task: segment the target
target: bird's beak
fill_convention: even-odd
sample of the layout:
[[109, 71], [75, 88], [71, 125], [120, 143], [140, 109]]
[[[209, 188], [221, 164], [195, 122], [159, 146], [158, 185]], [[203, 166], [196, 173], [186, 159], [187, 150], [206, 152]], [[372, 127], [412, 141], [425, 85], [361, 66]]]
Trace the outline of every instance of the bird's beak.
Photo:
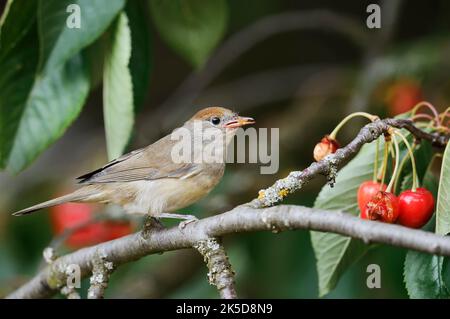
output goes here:
[[231, 120], [226, 123], [225, 123], [224, 127], [229, 128], [236, 128], [241, 127], [247, 125], [254, 124], [255, 122], [255, 120], [253, 118], [249, 117], [244, 117], [238, 116], [237, 119], [235, 119]]

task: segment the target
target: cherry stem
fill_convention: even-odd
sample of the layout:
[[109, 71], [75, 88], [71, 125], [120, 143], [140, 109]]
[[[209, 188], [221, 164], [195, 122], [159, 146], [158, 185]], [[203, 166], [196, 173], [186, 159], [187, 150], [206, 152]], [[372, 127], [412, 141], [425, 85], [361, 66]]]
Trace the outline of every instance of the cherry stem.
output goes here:
[[408, 151], [409, 156], [411, 160], [412, 170], [413, 176], [413, 180], [412, 191], [415, 192], [418, 186], [418, 179], [416, 165], [414, 156], [412, 148], [410, 144], [404, 135], [397, 130], [396, 131], [395, 129], [394, 134], [398, 136], [402, 139], [406, 146]]
[[379, 117], [366, 112], [357, 112], [353, 113], [344, 118], [335, 128], [329, 136], [330, 138], [335, 139], [336, 139], [336, 136], [340, 129], [351, 119], [358, 116], [367, 118], [368, 119], [372, 122], [379, 119]]
[[389, 149], [391, 157], [394, 158], [396, 157], [395, 150], [393, 144], [391, 144], [390, 147], [390, 149]]
[[445, 119], [449, 117], [450, 119], [450, 107], [448, 107], [445, 111], [440, 114], [439, 116], [442, 122], [441, 121], [441, 125]]
[[383, 157], [382, 168], [382, 174], [381, 179], [380, 190], [381, 190], [383, 183], [384, 185], [386, 172], [387, 169], [388, 157], [390, 145], [390, 141], [385, 141]]
[[450, 109], [449, 107], [445, 112], [439, 115], [439, 119], [440, 123], [436, 125], [433, 126], [433, 122], [436, 120], [431, 115], [427, 114], [417, 114], [410, 118], [413, 122], [414, 121], [422, 119], [428, 120], [427, 127], [431, 127], [436, 131], [445, 133], [450, 132], [450, 129], [444, 125], [444, 121], [446, 117], [450, 117], [450, 113], [446, 115], [447, 111], [448, 113]]
[[395, 136], [393, 134], [392, 139], [395, 149], [395, 164], [393, 173], [389, 183], [386, 189], [386, 192], [391, 192], [395, 179], [396, 175], [398, 171], [399, 163], [398, 158], [399, 160], [400, 153], [398, 143]]
[[[403, 168], [410, 156], [408, 151], [408, 153], [402, 158], [402, 161], [400, 162], [399, 171], [398, 175], [399, 175], [396, 179], [393, 187], [394, 191], [397, 190], [397, 186], [399, 181], [399, 178], [398, 178], [403, 170]], [[412, 146], [413, 150], [414, 150], [415, 146]]]
[[423, 102], [420, 102], [412, 108], [411, 115], [413, 117], [415, 116], [417, 111], [422, 107], [427, 107], [433, 113], [435, 122], [436, 122], [436, 125], [440, 125], [440, 122], [439, 115], [436, 109], [431, 103], [425, 101], [421, 101]]
[[438, 131], [441, 131], [446, 133], [450, 132], [450, 128], [440, 125], [442, 126], [438, 126], [434, 128]]
[[419, 119], [425, 119], [430, 121], [434, 121], [435, 120], [432, 115], [426, 114], [418, 114], [414, 115], [411, 119], [413, 121], [415, 121]]
[[432, 123], [418, 123], [416, 124], [415, 125], [419, 128], [433, 128]]
[[373, 182], [376, 182], [377, 180], [378, 167], [379, 157], [379, 146], [380, 142], [378, 141], [380, 140], [379, 137], [376, 141], [375, 159], [373, 173]]

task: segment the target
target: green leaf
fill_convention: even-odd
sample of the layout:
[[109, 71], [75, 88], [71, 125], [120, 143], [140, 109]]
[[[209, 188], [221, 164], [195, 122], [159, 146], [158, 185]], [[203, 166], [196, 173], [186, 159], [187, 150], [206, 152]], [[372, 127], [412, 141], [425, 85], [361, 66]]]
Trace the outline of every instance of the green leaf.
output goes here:
[[81, 57], [77, 55], [62, 67], [55, 69], [44, 77], [36, 78], [30, 91], [20, 88], [29, 84], [29, 75], [24, 75], [14, 87], [18, 89], [17, 95], [9, 97], [9, 100], [17, 100], [23, 104], [2, 104], [1, 109], [3, 124], [11, 127], [8, 132], [1, 132], [3, 146], [5, 140], [9, 141], [9, 153], [6, 164], [9, 169], [16, 173], [23, 169], [54, 141], [61, 136], [70, 123], [77, 117], [87, 96], [89, 89], [89, 83], [88, 76]]
[[162, 38], [179, 54], [195, 67], [197, 68], [203, 65], [211, 52], [221, 39], [225, 32], [228, 18], [228, 8], [225, 0], [174, 0], [170, 1], [158, 0], [150, 0], [150, 7], [153, 20]]
[[[340, 277], [345, 270], [368, 250], [369, 246], [365, 245], [360, 241], [332, 233], [325, 233], [312, 231], [311, 238], [317, 262], [317, 270], [319, 278], [319, 295], [322, 296], [331, 291], [336, 285]], [[357, 201], [357, 191], [361, 183], [372, 178], [375, 154], [375, 149], [376, 143], [373, 142], [364, 146], [354, 159], [339, 171], [333, 189], [327, 185], [323, 187], [316, 200], [314, 207], [329, 210], [339, 210], [353, 214], [358, 216], [359, 212]], [[382, 153], [384, 142], [380, 141], [380, 153]], [[381, 165], [381, 155], [379, 165]]]
[[[14, 139], [27, 98], [27, 94], [31, 90], [34, 80], [34, 73], [36, 68], [38, 52], [37, 47], [37, 35], [33, 32], [29, 32], [20, 42], [15, 45], [18, 49], [11, 51], [4, 55], [2, 54], [0, 58], [0, 86], [0, 167], [3, 168], [7, 165], [8, 157], [14, 143]], [[15, 16], [11, 15], [14, 11], [11, 8], [6, 21], [3, 25], [2, 32], [2, 40], [4, 32], [7, 33], [8, 24], [8, 20], [15, 21]], [[16, 6], [18, 2], [14, 2], [11, 6]], [[18, 9], [15, 14], [20, 14]]]
[[[44, 68], [44, 73], [56, 67], [60, 66], [82, 49], [90, 44], [104, 32], [116, 16], [124, 6], [125, 0], [39, 0], [38, 11], [38, 24], [40, 39], [41, 50], [40, 59], [40, 70]], [[80, 28], [69, 28], [67, 22], [72, 20], [76, 12], [67, 12], [68, 5], [78, 5], [80, 9]]]
[[434, 173], [432, 167], [432, 165], [430, 165], [426, 172], [424, 177], [422, 181], [422, 186], [428, 190], [433, 194], [434, 198], [438, 198], [439, 179]]
[[450, 233], [450, 143], [448, 143], [445, 150], [442, 162], [442, 165], [440, 179], [437, 202], [436, 215], [436, 233], [442, 235], [446, 235]]
[[127, 17], [125, 13], [121, 13], [113, 29], [110, 45], [105, 58], [103, 84], [103, 99], [104, 117], [108, 155], [109, 159], [114, 159], [122, 154], [130, 138], [134, 122], [133, 95], [132, 80], [129, 68], [129, 64], [131, 53], [131, 36]]
[[441, 272], [443, 281], [450, 292], [450, 259], [447, 257], [445, 257], [444, 260], [442, 270]]
[[37, 2], [35, 1], [20, 1], [8, 0], [2, 16], [0, 20], [0, 57], [5, 55], [17, 45], [27, 33], [35, 21]]
[[[60, 136], [79, 113], [89, 91], [89, 78], [83, 57], [79, 55], [79, 51], [94, 41], [108, 26], [124, 5], [124, 0], [100, 0], [96, 1], [82, 0], [39, 0], [37, 7], [37, 25], [29, 26], [35, 22], [35, 14], [29, 14], [28, 20], [23, 18], [24, 12], [31, 12], [31, 9], [21, 10], [24, 1], [11, 2], [7, 18], [2, 18], [2, 33], [1, 40], [2, 48], [8, 48], [8, 52], [0, 54], [0, 65], [2, 72], [0, 79], [0, 165], [16, 172], [22, 170], [46, 148]], [[80, 5], [81, 28], [69, 28], [66, 23], [72, 13], [66, 11], [69, 4]], [[25, 1], [28, 5], [37, 1]]]
[[150, 34], [149, 30], [150, 26], [148, 17], [145, 15], [148, 11], [147, 1], [141, 0], [135, 0], [133, 1], [128, 1], [126, 7], [126, 13], [129, 18], [129, 25], [131, 33], [132, 45], [131, 56], [129, 66], [132, 78], [134, 103], [135, 111], [139, 111], [143, 104], [148, 90], [151, 69], [152, 67], [152, 58], [151, 45], [149, 36]]
[[317, 263], [317, 270], [319, 277], [319, 296], [322, 297], [330, 292], [337, 284], [340, 277], [345, 271], [350, 266], [354, 263], [366, 253], [369, 247], [360, 241], [332, 233], [311, 232], [312, 243], [316, 257]]
[[[450, 298], [450, 278], [449, 259], [444, 257], [425, 254], [413, 251], [409, 251], [405, 259], [404, 268], [404, 281], [410, 298]], [[422, 182], [423, 186], [436, 195], [439, 182], [435, 175], [432, 173], [431, 159]], [[436, 232], [443, 231], [442, 235], [447, 233], [441, 228], [445, 229], [445, 224], [440, 224], [438, 220], [439, 216], [437, 214], [436, 221]], [[439, 231], [438, 225], [442, 225]]]
[[[6, 167], [15, 173], [25, 168], [34, 159], [51, 143], [61, 136], [65, 129], [78, 114], [87, 95], [89, 84], [82, 59], [77, 55], [64, 66], [52, 69], [46, 76], [36, 74], [38, 51], [38, 40], [36, 23], [28, 27], [29, 21], [15, 17], [21, 15], [20, 7], [24, 2], [12, 2], [8, 15], [2, 26], [2, 33], [6, 34], [15, 21], [21, 24], [13, 27], [29, 29], [21, 40], [12, 44], [6, 42], [8, 38], [2, 37], [3, 47], [8, 47], [9, 51], [0, 56], [0, 69], [4, 72], [0, 72], [0, 167]], [[29, 19], [35, 22], [33, 14]]]
[[448, 263], [448, 259], [441, 256], [430, 255], [414, 251], [408, 251], [405, 259], [404, 268], [404, 280], [409, 297], [415, 299], [434, 298], [450, 298], [450, 293], [448, 283], [443, 275], [444, 263]]

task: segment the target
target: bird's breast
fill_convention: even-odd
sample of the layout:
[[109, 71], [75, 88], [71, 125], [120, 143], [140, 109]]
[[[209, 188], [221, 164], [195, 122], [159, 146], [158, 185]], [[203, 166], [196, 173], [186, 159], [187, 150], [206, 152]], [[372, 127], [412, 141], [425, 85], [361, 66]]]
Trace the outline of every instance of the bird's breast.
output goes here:
[[112, 201], [124, 207], [129, 213], [148, 214], [155, 216], [161, 213], [169, 213], [186, 207], [194, 203], [209, 193], [218, 183], [222, 177], [224, 172], [224, 164], [207, 164], [208, 167], [203, 168], [196, 174], [187, 178], [168, 178], [153, 180], [146, 180], [129, 182], [124, 184], [121, 192], [116, 192], [116, 199]]

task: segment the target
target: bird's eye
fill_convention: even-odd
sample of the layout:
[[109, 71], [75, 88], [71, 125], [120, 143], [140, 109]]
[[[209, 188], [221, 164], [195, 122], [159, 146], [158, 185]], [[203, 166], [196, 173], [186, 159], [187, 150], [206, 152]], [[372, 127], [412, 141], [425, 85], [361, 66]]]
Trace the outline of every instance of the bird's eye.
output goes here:
[[216, 117], [212, 117], [214, 118], [211, 118], [211, 122], [213, 125], [217, 125], [221, 122], [220, 118]]

